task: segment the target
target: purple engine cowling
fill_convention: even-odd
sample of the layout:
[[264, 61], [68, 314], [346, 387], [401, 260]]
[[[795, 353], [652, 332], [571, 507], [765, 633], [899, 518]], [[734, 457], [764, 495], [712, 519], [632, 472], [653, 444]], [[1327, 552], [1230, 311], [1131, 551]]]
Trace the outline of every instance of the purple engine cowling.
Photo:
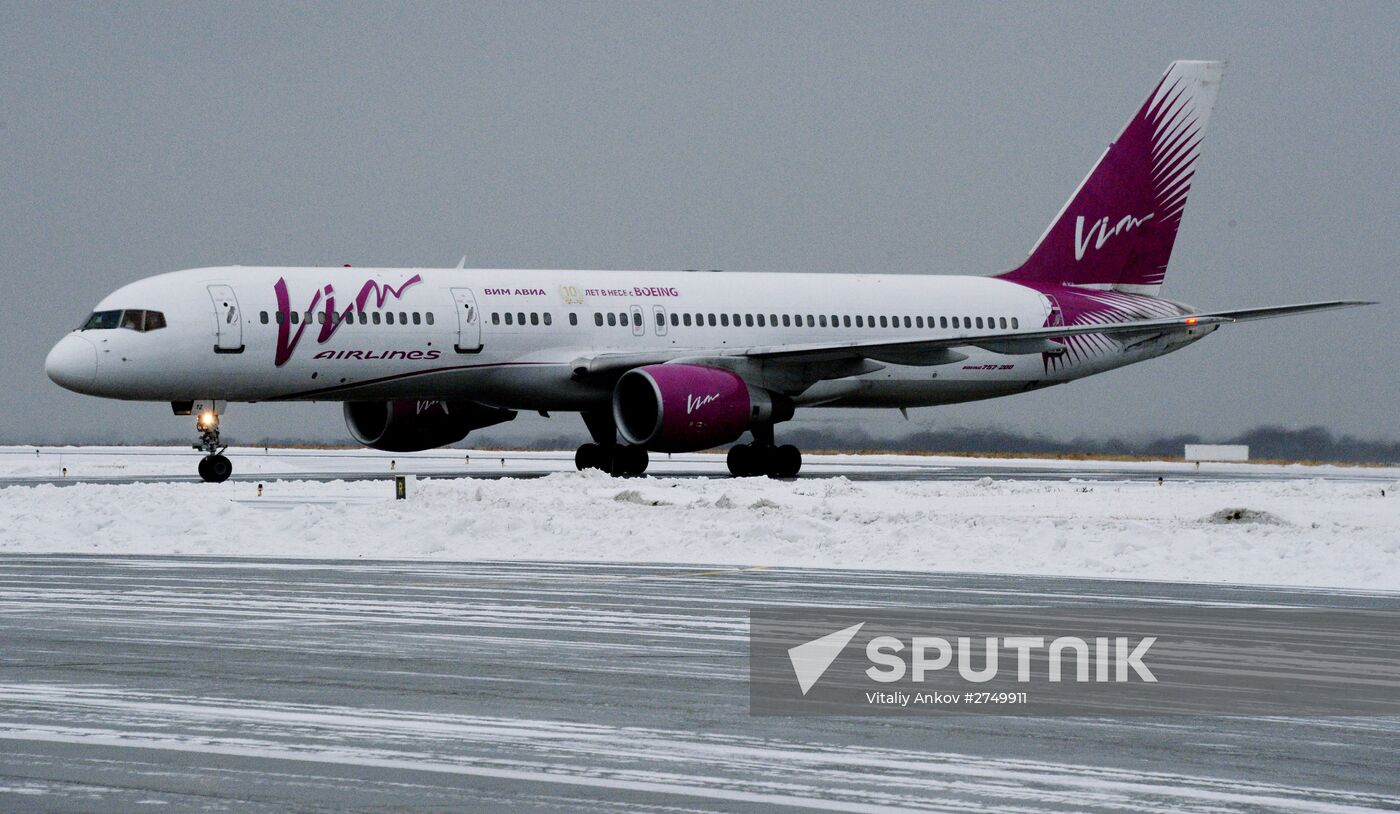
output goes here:
[[783, 420], [792, 416], [790, 402], [779, 398], [778, 416], [774, 415], [774, 397], [764, 390], [749, 387], [739, 375], [727, 370], [697, 365], [663, 364], [631, 369], [620, 377], [614, 390], [613, 405], [614, 419], [626, 442], [662, 452], [687, 452], [705, 449], [734, 441], [755, 422]]
[[395, 452], [415, 452], [443, 446], [462, 440], [472, 430], [512, 420], [517, 415], [514, 411], [495, 408], [468, 401], [454, 401], [401, 399], [389, 401], [365, 402], [345, 402], [343, 409], [348, 430], [356, 442], [377, 450]]

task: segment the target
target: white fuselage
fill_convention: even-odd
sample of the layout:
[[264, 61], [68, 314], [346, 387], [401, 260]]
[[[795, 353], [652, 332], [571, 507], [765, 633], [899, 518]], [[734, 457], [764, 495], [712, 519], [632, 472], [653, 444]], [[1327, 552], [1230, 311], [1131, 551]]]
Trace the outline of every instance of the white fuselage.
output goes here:
[[[985, 277], [789, 273], [214, 267], [158, 275], [127, 285], [105, 298], [95, 310], [146, 309], [164, 314], [165, 328], [147, 331], [115, 329], [79, 330], [69, 336], [65, 359], [95, 357], [90, 381], [84, 368], [63, 384], [73, 390], [107, 397], [151, 401], [202, 399], [237, 401], [301, 400], [464, 399], [515, 410], [590, 410], [608, 404], [609, 386], [572, 373], [575, 360], [602, 353], [712, 351], [869, 339], [926, 339], [1041, 327], [1052, 317], [1052, 300], [1032, 287]], [[910, 407], [988, 398], [1055, 384], [1159, 355], [1206, 335], [1204, 330], [1183, 338], [1142, 343], [1101, 342], [1096, 350], [1048, 363], [1041, 353], [1009, 355], [968, 347], [965, 359], [936, 365], [887, 363], [868, 373], [816, 382], [795, 398], [800, 405]]]

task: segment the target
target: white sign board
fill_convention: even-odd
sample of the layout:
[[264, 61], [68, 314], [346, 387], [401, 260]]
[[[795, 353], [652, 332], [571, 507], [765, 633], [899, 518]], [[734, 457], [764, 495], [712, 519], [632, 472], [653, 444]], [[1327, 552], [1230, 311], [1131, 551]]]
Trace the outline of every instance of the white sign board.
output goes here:
[[1249, 447], [1245, 445], [1229, 445], [1189, 444], [1185, 447], [1184, 457], [1187, 462], [1216, 461], [1227, 461], [1240, 462], [1249, 460]]

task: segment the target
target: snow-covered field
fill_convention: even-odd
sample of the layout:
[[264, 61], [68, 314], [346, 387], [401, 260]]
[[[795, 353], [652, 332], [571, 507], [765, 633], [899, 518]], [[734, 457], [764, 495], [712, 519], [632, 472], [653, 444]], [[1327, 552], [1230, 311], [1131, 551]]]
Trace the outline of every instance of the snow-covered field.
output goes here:
[[[432, 479], [412, 483], [409, 500], [394, 501], [391, 481], [271, 481], [260, 496], [252, 482], [43, 485], [0, 488], [0, 552], [128, 553], [336, 558], [526, 559], [833, 567], [1006, 573], [1317, 586], [1400, 591], [1400, 485], [1398, 471], [1367, 469], [1368, 481], [1324, 480], [1347, 470], [1288, 468], [1289, 480], [1194, 482], [1186, 465], [1163, 463], [1166, 483], [1032, 480], [852, 481], [840, 476], [792, 481], [671, 478], [616, 480], [598, 473], [563, 471], [538, 479]], [[462, 468], [465, 454], [474, 456], [469, 469], [524, 467], [514, 455], [502, 466], [499, 455], [445, 451], [434, 457], [396, 456], [396, 472]], [[189, 453], [153, 449], [149, 456], [105, 456], [124, 475], [186, 473], [194, 460]], [[31, 475], [30, 467], [53, 468], [49, 455], [10, 449], [0, 452], [0, 477]], [[263, 454], [266, 473], [293, 472], [307, 463], [297, 452]], [[342, 458], [343, 471], [374, 469], [388, 474], [386, 455]], [[527, 455], [535, 464], [564, 469], [567, 456]], [[76, 468], [101, 454], [71, 450], [64, 455]], [[867, 464], [898, 469], [901, 456], [877, 456]], [[249, 472], [258, 454], [235, 458], [239, 472]], [[1004, 462], [1029, 468], [1066, 462]], [[1233, 520], [1234, 508], [1264, 513]]]

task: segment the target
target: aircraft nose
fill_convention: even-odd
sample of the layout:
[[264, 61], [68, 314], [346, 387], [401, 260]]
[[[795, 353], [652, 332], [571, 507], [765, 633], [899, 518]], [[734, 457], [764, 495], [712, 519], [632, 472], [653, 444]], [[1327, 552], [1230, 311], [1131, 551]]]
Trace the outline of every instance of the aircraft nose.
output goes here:
[[62, 387], [78, 392], [82, 392], [94, 383], [96, 376], [97, 356], [96, 347], [88, 340], [75, 334], [70, 334], [59, 341], [48, 354], [45, 364], [46, 373], [51, 380]]

